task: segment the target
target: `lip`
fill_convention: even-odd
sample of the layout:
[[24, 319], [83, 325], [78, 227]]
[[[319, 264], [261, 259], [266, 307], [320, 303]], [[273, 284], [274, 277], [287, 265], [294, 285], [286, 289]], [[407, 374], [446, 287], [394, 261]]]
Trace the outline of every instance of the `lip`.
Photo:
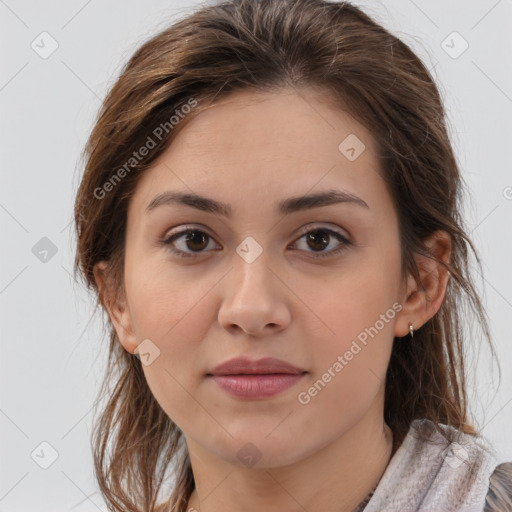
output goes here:
[[266, 357], [253, 361], [245, 357], [237, 357], [226, 361], [213, 369], [208, 375], [237, 375], [244, 374], [249, 375], [260, 374], [300, 374], [305, 372], [285, 361], [272, 357]]
[[247, 358], [233, 358], [217, 366], [208, 376], [226, 392], [232, 396], [245, 399], [256, 399], [267, 398], [278, 394], [295, 385], [307, 372], [285, 361], [270, 357], [266, 357], [253, 362]]

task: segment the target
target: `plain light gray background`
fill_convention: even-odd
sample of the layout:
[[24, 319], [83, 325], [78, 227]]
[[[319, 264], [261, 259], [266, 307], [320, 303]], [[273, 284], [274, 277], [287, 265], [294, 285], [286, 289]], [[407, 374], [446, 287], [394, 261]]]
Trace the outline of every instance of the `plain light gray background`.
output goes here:
[[[123, 1], [75, 0], [47, 2], [0, 0], [0, 54], [1, 158], [0, 220], [2, 231], [0, 287], [1, 327], [0, 478], [0, 512], [105, 510], [94, 480], [89, 444], [91, 412], [106, 353], [99, 316], [91, 319], [92, 301], [80, 286], [74, 285], [71, 273], [73, 262], [72, 205], [81, 170], [79, 158], [100, 103], [125, 61], [143, 41], [200, 3], [170, 0]], [[454, 147], [472, 195], [466, 215], [471, 234], [484, 263], [484, 277], [476, 276], [489, 314], [492, 332], [503, 373], [499, 392], [495, 365], [490, 364], [489, 351], [473, 345], [476, 333], [468, 328], [468, 351], [473, 352], [475, 383], [469, 390], [475, 416], [502, 461], [512, 461], [510, 426], [512, 419], [511, 335], [512, 297], [511, 259], [512, 183], [509, 152], [512, 133], [512, 75], [511, 71], [512, 7], [511, 0], [451, 1], [402, 0], [382, 1], [354, 1], [413, 48], [434, 72], [448, 111]], [[59, 48], [45, 59], [31, 47], [39, 44], [40, 51], [50, 51], [54, 39]]]

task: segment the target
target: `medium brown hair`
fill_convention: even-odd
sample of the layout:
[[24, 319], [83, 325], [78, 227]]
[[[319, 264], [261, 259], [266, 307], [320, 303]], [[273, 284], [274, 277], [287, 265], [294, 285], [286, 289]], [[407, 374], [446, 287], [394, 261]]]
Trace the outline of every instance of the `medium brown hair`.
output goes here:
[[[142, 173], [164, 151], [187, 121], [218, 99], [242, 89], [271, 92], [285, 87], [322, 89], [327, 97], [359, 120], [371, 133], [376, 143], [381, 171], [398, 212], [403, 276], [411, 273], [421, 284], [414, 254], [426, 255], [443, 264], [450, 274], [445, 298], [439, 311], [415, 333], [413, 340], [395, 338], [386, 378], [384, 419], [393, 431], [395, 448], [401, 444], [414, 418], [428, 418], [436, 424], [448, 424], [469, 435], [479, 435], [468, 416], [463, 331], [473, 312], [495, 357], [484, 308], [475, 289], [469, 267], [469, 249], [481, 268], [479, 257], [466, 232], [461, 211], [464, 185], [449, 139], [444, 110], [439, 92], [427, 68], [407, 45], [350, 3], [315, 0], [233, 0], [203, 7], [154, 36], [137, 49], [106, 96], [85, 149], [85, 169], [75, 202], [75, 227], [77, 235], [76, 269], [98, 298], [96, 305], [105, 308], [103, 293], [97, 288], [92, 269], [102, 259], [110, 264], [108, 275], [121, 298], [124, 294], [123, 277], [127, 208]], [[123, 348], [112, 324], [108, 322], [110, 340], [107, 371], [99, 393], [107, 400], [96, 423], [93, 438], [95, 474], [110, 511], [157, 511], [157, 497], [170, 466], [176, 467], [176, 484], [164, 509], [183, 512], [195, 483], [181, 431], [160, 407], [145, 381], [140, 359]], [[430, 254], [423, 240], [437, 230], [446, 230], [452, 241], [451, 261], [447, 264]], [[145, 158], [136, 162], [131, 155], [146, 143], [149, 135], [156, 144]], [[158, 138], [155, 129], [166, 124], [174, 114], [180, 121]], [[182, 114], [192, 98], [196, 105], [189, 114]]]

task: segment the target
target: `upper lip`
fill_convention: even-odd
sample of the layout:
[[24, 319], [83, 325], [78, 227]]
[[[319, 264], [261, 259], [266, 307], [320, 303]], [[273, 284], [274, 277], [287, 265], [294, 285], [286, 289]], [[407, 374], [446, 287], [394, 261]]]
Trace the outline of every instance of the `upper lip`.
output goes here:
[[245, 357], [237, 357], [226, 361], [215, 367], [208, 375], [227, 375], [250, 374], [298, 374], [305, 373], [304, 371], [283, 360], [271, 357], [266, 357], [253, 361]]

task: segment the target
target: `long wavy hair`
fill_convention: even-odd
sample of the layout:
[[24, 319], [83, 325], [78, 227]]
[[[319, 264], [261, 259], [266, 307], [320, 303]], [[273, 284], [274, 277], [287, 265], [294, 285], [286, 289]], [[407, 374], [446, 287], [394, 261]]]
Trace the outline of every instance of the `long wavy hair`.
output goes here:
[[[429, 71], [410, 47], [349, 2], [334, 3], [320, 0], [228, 0], [193, 11], [142, 44], [125, 65], [104, 100], [82, 155], [86, 163], [76, 197], [74, 216], [77, 244], [74, 270], [96, 297], [96, 307], [106, 311], [105, 297], [95, 282], [93, 268], [99, 261], [108, 261], [108, 275], [120, 297], [124, 296], [123, 276], [127, 207], [142, 174], [167, 147], [188, 121], [217, 100], [239, 89], [272, 92], [284, 88], [318, 87], [337, 105], [348, 111], [368, 129], [376, 142], [381, 171], [398, 212], [403, 276], [411, 273], [421, 283], [414, 257], [417, 253], [437, 260], [450, 274], [444, 301], [438, 312], [414, 334], [413, 342], [395, 338], [386, 378], [384, 419], [393, 431], [395, 449], [401, 444], [414, 418], [429, 418], [437, 427], [442, 423], [474, 436], [480, 435], [468, 413], [464, 328], [475, 319], [495, 358], [487, 317], [470, 272], [470, 250], [481, 269], [481, 262], [464, 225], [462, 214], [464, 183], [450, 142], [445, 112], [440, 94]], [[128, 353], [122, 346], [108, 317], [105, 326], [110, 337], [107, 368], [99, 393], [104, 403], [97, 409], [92, 440], [95, 474], [109, 511], [132, 512], [167, 510], [184, 512], [195, 483], [182, 432], [164, 412], [150, 391], [138, 356]], [[451, 262], [445, 263], [429, 252], [423, 241], [436, 230], [446, 230], [452, 241]], [[174, 471], [174, 486], [164, 503], [157, 503], [171, 467]], [[151, 137], [152, 147], [144, 157], [134, 155]]]

